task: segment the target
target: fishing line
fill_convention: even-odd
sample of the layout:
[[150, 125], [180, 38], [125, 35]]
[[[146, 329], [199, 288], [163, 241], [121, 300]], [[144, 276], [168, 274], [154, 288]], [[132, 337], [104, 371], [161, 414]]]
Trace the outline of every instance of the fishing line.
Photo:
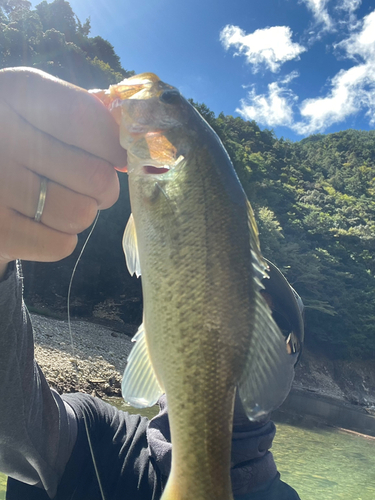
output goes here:
[[[100, 210], [99, 210], [94, 221], [90, 231], [83, 245], [76, 262], [74, 266], [70, 280], [68, 289], [67, 306], [67, 312], [69, 332], [72, 351], [73, 358], [76, 358], [75, 353], [74, 344], [71, 326], [70, 307], [70, 300], [72, 284], [76, 271], [79, 262], [85, 249], [92, 234], [95, 228], [100, 214]], [[76, 366], [77, 364], [76, 360], [75, 362]]]
[[83, 417], [85, 426], [86, 434], [87, 435], [90, 452], [93, 462], [95, 472], [99, 487], [102, 499], [102, 500], [106, 500], [99, 473], [95, 457], [93, 450], [91, 439], [89, 432], [89, 430], [85, 414], [83, 412]]
[[[99, 210], [94, 221], [90, 231], [83, 245], [73, 269], [68, 288], [67, 307], [68, 326], [72, 351], [72, 355], [74, 362], [77, 380], [77, 384], [79, 380], [78, 360], [75, 353], [74, 342], [71, 325], [70, 306], [70, 302], [71, 290], [73, 281], [76, 271], [79, 262], [95, 228], [100, 214], [100, 210]], [[102, 500], [106, 500], [99, 473], [95, 457], [93, 450], [91, 439], [87, 422], [85, 414], [83, 412], [83, 418], [90, 451], [91, 456], [93, 463], [95, 472], [99, 487]]]

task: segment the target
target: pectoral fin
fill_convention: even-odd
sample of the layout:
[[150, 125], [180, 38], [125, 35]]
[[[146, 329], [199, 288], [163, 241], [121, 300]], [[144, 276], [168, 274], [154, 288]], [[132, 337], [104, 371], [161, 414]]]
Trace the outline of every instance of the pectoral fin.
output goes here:
[[246, 366], [238, 387], [241, 400], [245, 411], [250, 420], [258, 420], [265, 416], [275, 409], [279, 407], [289, 393], [294, 376], [294, 370], [295, 356], [288, 354], [285, 339], [272, 317], [271, 312], [261, 294], [257, 293], [254, 323], [253, 341], [249, 352]]
[[250, 237], [251, 255], [253, 271], [253, 277], [256, 289], [254, 327], [250, 349], [248, 355], [246, 366], [238, 387], [240, 397], [245, 411], [250, 420], [258, 420], [280, 406], [289, 393], [294, 376], [294, 366], [296, 359], [287, 352], [285, 339], [275, 322], [268, 306], [259, 292], [264, 287], [261, 280], [267, 276], [267, 265], [261, 254], [258, 235], [258, 231], [252, 208], [248, 201], [248, 224]]
[[125, 229], [122, 243], [128, 269], [131, 275], [135, 273], [138, 278], [141, 274], [141, 270], [138, 249], [136, 230], [133, 215], [131, 214]]
[[164, 392], [157, 379], [152, 365], [147, 344], [144, 326], [142, 323], [133, 339], [135, 344], [129, 356], [127, 365], [125, 369], [122, 381], [122, 395], [125, 401], [137, 408], [141, 408], [153, 406]]

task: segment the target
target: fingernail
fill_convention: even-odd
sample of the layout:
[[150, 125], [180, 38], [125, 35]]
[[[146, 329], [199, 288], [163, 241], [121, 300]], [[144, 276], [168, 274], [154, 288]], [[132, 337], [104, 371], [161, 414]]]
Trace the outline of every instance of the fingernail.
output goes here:
[[122, 172], [128, 172], [127, 164], [126, 166], [120, 167], [115, 166], [115, 168], [114, 166], [115, 170]]

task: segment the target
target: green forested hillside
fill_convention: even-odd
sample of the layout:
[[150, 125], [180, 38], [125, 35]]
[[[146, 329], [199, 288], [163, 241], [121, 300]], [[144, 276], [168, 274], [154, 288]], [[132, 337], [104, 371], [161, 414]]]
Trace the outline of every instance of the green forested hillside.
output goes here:
[[90, 18], [82, 24], [73, 11], [69, 3], [64, 0], [56, 0], [51, 3], [43, 1], [32, 11], [31, 3], [26, 0], [0, 0], [0, 67], [23, 66], [31, 66], [48, 72], [54, 75], [86, 88], [104, 88], [134, 73], [126, 71], [122, 68], [120, 60], [111, 44], [100, 36], [90, 37]]
[[306, 343], [325, 350], [332, 356], [354, 356], [373, 357], [375, 352], [375, 201], [374, 197], [375, 179], [375, 132], [363, 132], [351, 130], [325, 136], [314, 136], [296, 143], [275, 139], [269, 131], [260, 131], [255, 123], [244, 122], [239, 118], [220, 116], [210, 121], [225, 143], [246, 191], [256, 211], [263, 253], [278, 264], [303, 298], [306, 306], [307, 332]]
[[[315, 135], [295, 143], [276, 138], [271, 130], [261, 130], [255, 122], [247, 122], [238, 117], [220, 115], [216, 117], [204, 104], [195, 104], [224, 142], [257, 216], [263, 253], [281, 268], [306, 303], [306, 344], [333, 357], [375, 357], [375, 132], [349, 130], [329, 135]], [[112, 46], [100, 37], [89, 38], [90, 22], [81, 23], [74, 14], [68, 2], [61, 0], [48, 4], [44, 1], [33, 10], [25, 0], [0, 0], [0, 48], [1, 66], [27, 65], [39, 68], [85, 87], [105, 87], [132, 73], [124, 70]], [[122, 197], [115, 207], [103, 213], [86, 252], [76, 279], [76, 313], [89, 314], [105, 302], [114, 308], [115, 314], [126, 322], [141, 321], [140, 284], [128, 277], [121, 249], [121, 235], [129, 214], [126, 176], [122, 176]], [[29, 300], [37, 302], [41, 299], [50, 304], [65, 301], [67, 284], [76, 254], [62, 263], [26, 266], [30, 275]]]

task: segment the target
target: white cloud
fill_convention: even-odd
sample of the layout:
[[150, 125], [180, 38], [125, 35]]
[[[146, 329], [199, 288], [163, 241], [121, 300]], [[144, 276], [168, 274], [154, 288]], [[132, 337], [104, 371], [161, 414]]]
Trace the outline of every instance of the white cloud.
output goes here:
[[[325, 30], [330, 30], [333, 26], [333, 22], [327, 10], [326, 6], [329, 0], [302, 0], [306, 5], [308, 9], [312, 12], [315, 19], [319, 24], [323, 24]], [[349, 2], [354, 0], [343, 0]]]
[[331, 80], [331, 90], [328, 96], [314, 99], [307, 99], [301, 103], [300, 111], [303, 118], [301, 122], [295, 123], [292, 127], [298, 134], [310, 134], [317, 131], [321, 131], [333, 124], [341, 122], [351, 115], [365, 109], [371, 124], [375, 124], [375, 11], [364, 18], [361, 30], [340, 43], [337, 47], [345, 49], [347, 57], [361, 59], [360, 63], [347, 70], [342, 70]]
[[[346, 71], [342, 70], [332, 79], [332, 88], [330, 94], [324, 98], [307, 99], [303, 101], [300, 110], [302, 116], [305, 121], [294, 124], [292, 128], [299, 134], [310, 134], [315, 132], [324, 130], [332, 124], [341, 122], [351, 115], [360, 111], [365, 104], [370, 105], [370, 101], [366, 98], [367, 94], [375, 91], [375, 74], [371, 75], [370, 68], [366, 65], [358, 65]], [[371, 84], [371, 80], [373, 85], [373, 89], [368, 89], [366, 84]]]
[[369, 123], [371, 126], [375, 126], [375, 88], [373, 92], [368, 92], [365, 97], [366, 97], [367, 102], [366, 102], [368, 110], [365, 115], [369, 118]]
[[362, 2], [362, 0], [339, 0], [334, 10], [339, 14], [339, 20], [340, 28], [338, 29], [352, 31], [362, 24], [357, 18], [355, 11], [358, 9]]
[[293, 120], [293, 105], [297, 97], [284, 85], [288, 83], [297, 75], [293, 73], [283, 81], [279, 82], [273, 82], [268, 85], [268, 94], [263, 94], [257, 95], [254, 86], [248, 94], [247, 98], [241, 100], [241, 107], [235, 110], [247, 120], [254, 120], [260, 124], [270, 126], [292, 126]]
[[294, 59], [298, 59], [300, 54], [306, 50], [304, 47], [297, 43], [292, 42], [292, 32], [290, 28], [285, 26], [279, 26], [256, 30], [256, 31], [250, 34], [246, 35], [244, 31], [236, 26], [228, 25], [220, 32], [220, 40], [227, 51], [233, 45], [237, 51], [234, 55], [245, 55], [248, 63], [253, 65], [253, 69], [254, 73], [258, 71], [261, 64], [263, 64], [273, 72], [277, 72], [282, 64], [287, 61]]
[[375, 61], [375, 10], [363, 19], [363, 23], [361, 31], [353, 34], [347, 39], [336, 45], [336, 47], [344, 49], [349, 57], [353, 57], [360, 56], [362, 59]]
[[[266, 91], [257, 93], [255, 85], [252, 86], [246, 98], [241, 100], [239, 108], [235, 110], [246, 119], [256, 120], [260, 124], [271, 127], [286, 126], [301, 135], [322, 132], [332, 125], [343, 123], [351, 116], [360, 113], [365, 115], [370, 125], [375, 126], [375, 10], [359, 21], [353, 13], [360, 6], [360, 0], [343, 0], [333, 12], [343, 11], [352, 21], [347, 27], [349, 34], [345, 39], [333, 46], [338, 51], [347, 59], [352, 59], [353, 63], [352, 68], [340, 70], [327, 84], [323, 95], [298, 102], [298, 98], [291, 88], [290, 83], [298, 74], [294, 72], [269, 84]], [[291, 30], [285, 26], [258, 30], [247, 36], [239, 27], [228, 26], [221, 32], [221, 40], [226, 49], [233, 46], [237, 49], [237, 54], [245, 55], [249, 63], [253, 64], [256, 72], [260, 64], [264, 64], [274, 72], [278, 70], [284, 61], [298, 58], [300, 53], [307, 49], [298, 44], [293, 44]], [[327, 2], [322, 0], [303, 0], [316, 9], [315, 17], [320, 19], [328, 26], [324, 16]], [[341, 34], [336, 30], [337, 37]], [[275, 32], [275, 37], [269, 36]], [[285, 43], [279, 43], [282, 39]]]
[[343, 10], [348, 12], [351, 13], [358, 9], [362, 2], [362, 0], [340, 0], [336, 8], [340, 10]]

